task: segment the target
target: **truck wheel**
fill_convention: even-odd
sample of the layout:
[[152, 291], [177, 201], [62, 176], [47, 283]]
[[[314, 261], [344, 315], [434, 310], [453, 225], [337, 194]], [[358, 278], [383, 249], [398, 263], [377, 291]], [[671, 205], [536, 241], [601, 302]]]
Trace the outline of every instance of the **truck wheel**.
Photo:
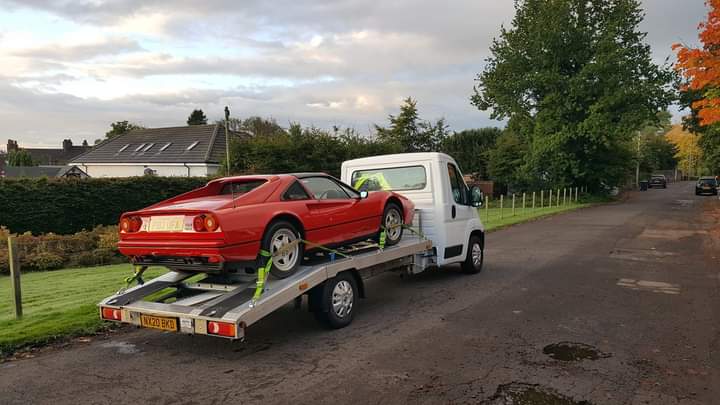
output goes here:
[[476, 235], [471, 235], [470, 239], [469, 239], [467, 255], [465, 260], [461, 266], [463, 272], [469, 274], [476, 274], [482, 271], [484, 259], [484, 248], [482, 239]]
[[[386, 245], [391, 246], [396, 244], [401, 240], [403, 233], [403, 216], [401, 208], [396, 203], [388, 203], [384, 210], [382, 218], [382, 224], [386, 233]], [[382, 232], [382, 227], [380, 232]]]
[[[285, 221], [277, 221], [270, 224], [263, 239], [262, 249], [274, 254], [287, 245], [300, 239], [300, 234], [293, 224]], [[270, 272], [274, 277], [281, 278], [285, 278], [294, 274], [300, 266], [303, 255], [303, 247], [301, 243], [297, 243], [294, 248], [277, 257], [273, 257], [273, 261]]]
[[352, 322], [355, 311], [355, 303], [358, 296], [358, 292], [356, 282], [353, 276], [346, 272], [344, 272], [331, 279], [325, 281], [321, 287], [319, 292], [320, 306], [315, 313], [316, 318], [331, 328], [336, 329], [342, 328], [348, 325]]

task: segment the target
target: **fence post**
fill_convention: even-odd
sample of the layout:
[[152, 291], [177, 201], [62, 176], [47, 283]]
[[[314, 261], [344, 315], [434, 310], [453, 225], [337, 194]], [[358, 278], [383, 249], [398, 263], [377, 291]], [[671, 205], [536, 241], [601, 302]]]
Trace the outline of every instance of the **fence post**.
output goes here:
[[485, 196], [485, 206], [486, 222], [489, 221], [489, 196]]
[[512, 196], [512, 216], [515, 216], [516, 212], [516, 194], [513, 193]]
[[559, 207], [560, 205], [560, 190], [558, 187], [557, 191], [556, 200], [556, 207]]
[[523, 192], [522, 199], [522, 215], [525, 215], [526, 205], [526, 194], [527, 193]]
[[504, 198], [504, 194], [501, 194], [500, 197], [500, 219], [503, 219], [503, 212]]
[[567, 202], [566, 197], [566, 190], [568, 189], [564, 188], [563, 189], [563, 205], [566, 205]]
[[575, 202], [577, 205], [578, 201], [578, 187], [575, 187]]
[[534, 211], [536, 206], [536, 193], [537, 192], [533, 191], [532, 196], [532, 211]]
[[540, 207], [538, 208], [542, 209], [543, 208], [544, 200], [544, 190], [541, 190], [540, 195]]
[[549, 199], [548, 208], [552, 208], [553, 203], [552, 200], [553, 195], [553, 191], [551, 188], [549, 191]]
[[15, 237], [9, 235], [8, 240], [8, 250], [10, 270], [11, 281], [14, 297], [15, 315], [16, 319], [20, 319], [23, 315], [22, 306], [20, 275], [20, 265], [17, 247], [17, 242]]

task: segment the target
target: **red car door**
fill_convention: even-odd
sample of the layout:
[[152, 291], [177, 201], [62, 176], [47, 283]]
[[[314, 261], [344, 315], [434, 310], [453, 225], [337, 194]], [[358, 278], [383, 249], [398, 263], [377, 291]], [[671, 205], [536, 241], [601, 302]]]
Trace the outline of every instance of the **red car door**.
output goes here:
[[309, 214], [303, 219], [307, 234], [308, 240], [322, 244], [337, 244], [363, 236], [363, 226], [358, 227], [358, 223], [362, 217], [358, 215], [357, 209], [362, 205], [361, 200], [350, 195], [335, 181], [327, 177], [308, 177], [299, 179], [311, 195], [311, 199], [306, 202]]

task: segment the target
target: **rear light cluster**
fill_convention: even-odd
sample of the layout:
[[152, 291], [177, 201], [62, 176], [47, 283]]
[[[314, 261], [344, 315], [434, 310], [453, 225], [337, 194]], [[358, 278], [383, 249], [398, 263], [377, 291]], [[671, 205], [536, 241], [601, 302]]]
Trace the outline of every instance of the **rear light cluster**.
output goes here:
[[102, 307], [101, 310], [101, 315], [102, 319], [109, 320], [117, 321], [121, 321], [121, 310], [112, 308]]
[[208, 334], [221, 336], [228, 337], [236, 337], [236, 325], [232, 323], [220, 322], [215, 321], [211, 321], [207, 323], [207, 330]]
[[205, 214], [197, 216], [193, 219], [193, 227], [194, 231], [199, 232], [215, 232], [219, 228], [219, 224], [216, 218], [211, 214]]
[[120, 224], [120, 228], [122, 232], [129, 233], [133, 233], [137, 232], [141, 229], [142, 225], [142, 218], [135, 216], [128, 217], [122, 218]]

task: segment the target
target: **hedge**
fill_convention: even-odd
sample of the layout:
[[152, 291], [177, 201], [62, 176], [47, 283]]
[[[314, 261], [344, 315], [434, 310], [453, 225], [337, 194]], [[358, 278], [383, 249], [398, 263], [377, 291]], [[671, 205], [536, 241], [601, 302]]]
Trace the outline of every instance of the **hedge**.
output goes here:
[[[34, 271], [46, 271], [64, 268], [98, 266], [125, 262], [128, 260], [120, 255], [117, 249], [118, 235], [118, 226], [100, 226], [90, 231], [83, 231], [70, 235], [45, 234], [40, 236], [35, 236], [29, 233], [16, 235], [19, 261], [23, 272]], [[7, 238], [10, 234], [6, 228], [0, 227], [0, 274], [9, 274], [9, 260], [7, 246]]]
[[116, 225], [122, 212], [137, 210], [163, 200], [202, 186], [208, 182], [208, 178], [148, 177], [80, 179], [0, 179], [0, 226], [4, 226], [14, 233], [24, 233], [29, 232], [36, 234], [52, 233], [65, 235], [93, 229], [100, 225]]

